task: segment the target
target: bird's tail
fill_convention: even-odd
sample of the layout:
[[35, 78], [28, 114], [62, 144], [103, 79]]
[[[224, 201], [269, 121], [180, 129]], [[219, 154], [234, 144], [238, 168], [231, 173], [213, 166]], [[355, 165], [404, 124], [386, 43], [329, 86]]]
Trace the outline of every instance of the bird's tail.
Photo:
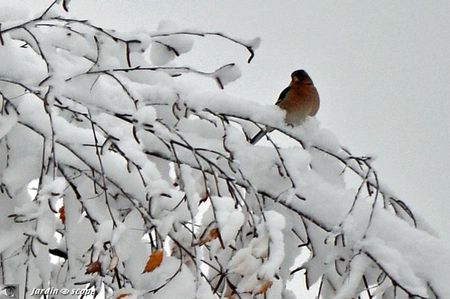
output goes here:
[[267, 130], [261, 129], [250, 141], [251, 144], [255, 144], [263, 137], [267, 134]]

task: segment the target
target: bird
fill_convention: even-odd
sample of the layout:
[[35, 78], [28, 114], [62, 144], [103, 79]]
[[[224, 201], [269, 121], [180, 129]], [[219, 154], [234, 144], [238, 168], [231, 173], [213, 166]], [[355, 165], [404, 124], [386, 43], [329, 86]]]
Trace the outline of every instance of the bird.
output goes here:
[[[320, 105], [320, 100], [318, 92], [312, 80], [305, 70], [300, 69], [293, 72], [292, 71], [290, 84], [280, 94], [275, 104], [286, 112], [285, 121], [288, 125], [295, 126], [301, 125], [308, 116], [315, 116], [319, 109]], [[250, 141], [251, 144], [255, 144], [264, 136], [269, 132], [273, 130], [272, 128], [267, 128], [265, 129], [261, 129]]]

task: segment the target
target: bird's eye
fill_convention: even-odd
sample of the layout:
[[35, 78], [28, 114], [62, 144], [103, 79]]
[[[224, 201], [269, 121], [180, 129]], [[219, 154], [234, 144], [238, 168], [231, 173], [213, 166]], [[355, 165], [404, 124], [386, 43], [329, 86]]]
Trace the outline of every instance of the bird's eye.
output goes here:
[[16, 288], [13, 286], [5, 286], [7, 287], [3, 287], [0, 291], [0, 295], [2, 296], [6, 296], [8, 298], [15, 298], [16, 296]]
[[291, 79], [295, 82], [297, 82], [301, 80], [296, 76], [295, 76]]

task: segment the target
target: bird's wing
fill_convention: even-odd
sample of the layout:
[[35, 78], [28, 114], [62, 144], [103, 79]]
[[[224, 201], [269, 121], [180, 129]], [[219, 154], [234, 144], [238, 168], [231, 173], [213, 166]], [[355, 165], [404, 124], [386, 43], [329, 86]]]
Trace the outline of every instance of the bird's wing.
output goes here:
[[[270, 132], [274, 129], [272, 128], [268, 128], [260, 130], [260, 132], [253, 137], [250, 141], [251, 144], [255, 144], [263, 137], [269, 132]], [[281, 92], [275, 105], [278, 105], [286, 99], [291, 88], [292, 87], [288, 86]]]
[[277, 105], [283, 101], [283, 100], [287, 98], [288, 93], [291, 88], [290, 86], [289, 86], [285, 88], [280, 94], [276, 103], [274, 104]]

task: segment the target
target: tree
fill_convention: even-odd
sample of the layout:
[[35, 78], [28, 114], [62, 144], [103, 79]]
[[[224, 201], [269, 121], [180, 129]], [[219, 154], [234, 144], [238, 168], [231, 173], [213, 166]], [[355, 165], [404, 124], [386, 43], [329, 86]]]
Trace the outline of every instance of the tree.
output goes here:
[[[249, 63], [259, 43], [258, 39], [247, 41], [216, 32], [178, 31], [164, 25], [156, 32], [119, 33], [67, 15], [68, 1], [55, 1], [39, 15], [24, 21], [15, 20], [0, 26], [0, 93], [1, 97], [0, 132], [1, 207], [0, 263], [2, 284], [19, 283], [23, 293], [29, 295], [38, 287], [99, 292], [103, 286], [107, 295], [124, 298], [296, 298], [296, 294], [285, 285], [295, 275], [305, 275], [307, 287], [319, 282], [318, 298], [445, 298], [450, 296], [449, 247], [432, 233], [405, 204], [380, 183], [369, 157], [353, 155], [339, 144], [331, 132], [321, 128], [314, 118], [295, 128], [284, 125], [282, 112], [276, 108], [256, 105], [250, 112], [246, 103], [223, 93], [188, 90], [178, 84], [178, 77], [191, 73], [216, 80], [220, 89], [240, 76], [238, 66], [232, 63], [208, 72], [187, 66], [166, 65], [174, 58], [192, 49], [194, 39], [215, 36], [239, 45], [250, 53]], [[254, 131], [269, 126], [297, 143], [292, 147], [281, 147], [271, 134], [258, 146], [247, 143]], [[305, 259], [298, 258], [303, 251], [311, 254]], [[29, 192], [33, 182], [37, 182], [34, 192]]]

